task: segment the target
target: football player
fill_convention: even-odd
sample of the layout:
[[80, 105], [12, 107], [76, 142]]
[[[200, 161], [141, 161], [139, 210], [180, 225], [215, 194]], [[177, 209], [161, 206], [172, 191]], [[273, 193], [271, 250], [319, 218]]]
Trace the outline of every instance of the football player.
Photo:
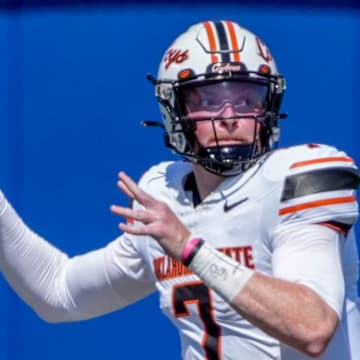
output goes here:
[[56, 322], [87, 319], [119, 309], [157, 290], [160, 294], [161, 308], [177, 327], [181, 337], [183, 359], [268, 359], [298, 360], [316, 356], [325, 360], [354, 360], [359, 356], [360, 318], [357, 292], [358, 258], [353, 226], [358, 215], [356, 192], [360, 179], [357, 167], [348, 155], [329, 145], [309, 144], [285, 148], [276, 148], [279, 138], [278, 120], [286, 116], [279, 111], [286, 85], [284, 78], [278, 71], [270, 51], [259, 37], [232, 21], [206, 21], [192, 26], [175, 40], [165, 52], [156, 79], [151, 76], [163, 119], [166, 145], [182, 157], [179, 161], [163, 162], [150, 168], [137, 184], [124, 172], [119, 172], [118, 187], [132, 199], [132, 207], [113, 205], [111, 211], [128, 220], [119, 224], [123, 234], [104, 248], [77, 257], [71, 258], [29, 229], [2, 194], [0, 202], [1, 269], [9, 282], [22, 298], [47, 321]]

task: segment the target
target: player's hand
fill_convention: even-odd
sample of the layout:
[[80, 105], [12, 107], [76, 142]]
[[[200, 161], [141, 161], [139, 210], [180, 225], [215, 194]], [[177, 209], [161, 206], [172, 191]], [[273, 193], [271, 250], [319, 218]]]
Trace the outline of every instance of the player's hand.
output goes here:
[[123, 172], [118, 175], [119, 179], [117, 184], [120, 189], [132, 199], [135, 200], [145, 208], [136, 210], [129, 208], [116, 205], [112, 205], [110, 209], [115, 214], [127, 218], [133, 219], [142, 223], [142, 225], [133, 225], [129, 223], [120, 223], [119, 228], [125, 232], [136, 235], [149, 235], [156, 239], [167, 253], [176, 259], [180, 259], [184, 247], [190, 236], [190, 232], [172, 211], [166, 203], [157, 200], [141, 189], [137, 185], [132, 179]]

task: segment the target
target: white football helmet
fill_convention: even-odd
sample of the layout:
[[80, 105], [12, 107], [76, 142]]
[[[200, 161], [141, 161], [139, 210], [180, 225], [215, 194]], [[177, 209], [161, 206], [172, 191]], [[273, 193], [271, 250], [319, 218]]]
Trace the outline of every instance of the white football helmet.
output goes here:
[[[160, 63], [157, 80], [149, 74], [149, 78], [155, 85], [155, 93], [158, 100], [162, 116], [165, 133], [165, 143], [176, 152], [192, 162], [198, 163], [205, 167], [208, 171], [226, 176], [238, 174], [252, 166], [260, 156], [269, 151], [277, 144], [279, 138], [278, 119], [287, 116], [279, 113], [280, 106], [285, 87], [285, 79], [279, 73], [270, 51], [259, 37], [232, 21], [206, 21], [192, 26], [175, 40], [166, 51]], [[262, 89], [263, 97], [261, 111], [251, 115], [241, 114], [241, 109], [237, 112], [236, 118], [249, 118], [254, 119], [259, 123], [252, 144], [220, 145], [204, 148], [198, 143], [194, 132], [196, 125], [196, 121], [190, 121], [188, 117], [186, 94], [189, 90], [209, 88], [217, 86], [221, 93], [221, 88], [226, 88], [233, 98], [238, 85], [251, 87], [255, 86]], [[227, 119], [219, 116], [209, 116], [200, 120], [215, 121]], [[210, 108], [214, 105], [217, 110], [222, 102], [210, 100]], [[209, 100], [202, 99], [201, 105], [209, 107]], [[242, 99], [238, 106], [247, 101]]]

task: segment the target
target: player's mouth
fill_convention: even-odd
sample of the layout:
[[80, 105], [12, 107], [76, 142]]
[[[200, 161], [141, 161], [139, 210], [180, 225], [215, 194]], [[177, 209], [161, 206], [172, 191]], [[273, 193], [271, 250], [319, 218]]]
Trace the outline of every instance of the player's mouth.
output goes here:
[[222, 146], [239, 145], [244, 144], [248, 144], [250, 143], [249, 139], [241, 138], [237, 138], [229, 138], [211, 139], [209, 140], [207, 146], [209, 147]]

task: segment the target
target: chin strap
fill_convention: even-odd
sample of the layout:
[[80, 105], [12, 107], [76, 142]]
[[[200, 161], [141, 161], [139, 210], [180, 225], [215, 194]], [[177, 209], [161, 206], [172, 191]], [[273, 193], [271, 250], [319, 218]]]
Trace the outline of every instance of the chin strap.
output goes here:
[[246, 170], [254, 164], [255, 160], [253, 162], [254, 144], [238, 144], [235, 145], [216, 147], [201, 148], [198, 153], [198, 162], [211, 172], [225, 176], [237, 175]]

